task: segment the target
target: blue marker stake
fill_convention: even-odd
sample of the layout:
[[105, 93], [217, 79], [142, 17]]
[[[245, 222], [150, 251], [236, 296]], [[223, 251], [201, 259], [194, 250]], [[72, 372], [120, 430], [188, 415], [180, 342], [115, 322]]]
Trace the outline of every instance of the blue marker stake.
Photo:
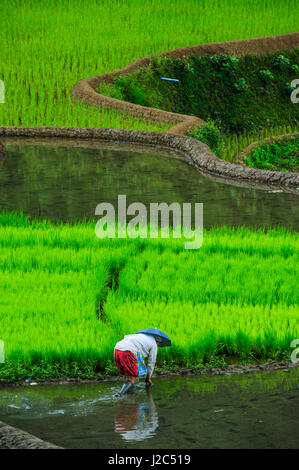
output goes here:
[[179, 80], [178, 79], [174, 79], [162, 77], [159, 78], [162, 80], [175, 82], [179, 82]]

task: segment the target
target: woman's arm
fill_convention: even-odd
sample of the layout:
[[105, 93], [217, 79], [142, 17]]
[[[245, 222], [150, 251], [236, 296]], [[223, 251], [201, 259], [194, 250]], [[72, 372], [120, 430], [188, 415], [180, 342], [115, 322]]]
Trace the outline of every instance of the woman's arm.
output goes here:
[[151, 384], [151, 377], [155, 366], [157, 354], [157, 350], [158, 348], [156, 342], [152, 347], [149, 352], [147, 368], [147, 371], [146, 382]]

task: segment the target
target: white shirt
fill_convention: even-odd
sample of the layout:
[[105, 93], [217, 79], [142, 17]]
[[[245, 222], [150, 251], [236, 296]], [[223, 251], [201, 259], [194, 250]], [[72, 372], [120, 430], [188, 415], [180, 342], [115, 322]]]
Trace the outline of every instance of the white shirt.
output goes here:
[[143, 334], [141, 333], [139, 334], [126, 335], [123, 340], [119, 341], [115, 346], [115, 349], [122, 351], [131, 351], [136, 357], [139, 353], [143, 359], [148, 357], [147, 373], [150, 377], [152, 375], [155, 365], [157, 353], [157, 349], [158, 349], [155, 338], [149, 334]]

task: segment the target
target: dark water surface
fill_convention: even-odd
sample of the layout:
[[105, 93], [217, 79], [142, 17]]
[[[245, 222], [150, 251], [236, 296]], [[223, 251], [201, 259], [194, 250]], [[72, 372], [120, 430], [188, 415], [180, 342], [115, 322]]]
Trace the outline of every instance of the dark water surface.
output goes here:
[[298, 448], [299, 436], [299, 368], [285, 370], [240, 375], [188, 378], [184, 377], [156, 378], [151, 390], [147, 395], [143, 382], [138, 384], [135, 394], [116, 399], [112, 397], [120, 387], [120, 382], [107, 382], [100, 384], [62, 385], [15, 387], [0, 389], [0, 419], [46, 440], [67, 448], [99, 448], [132, 449], [147, 448], [151, 449], [168, 448]]
[[118, 194], [127, 194], [127, 204], [134, 202], [142, 202], [148, 207], [150, 202], [179, 202], [204, 203], [204, 227], [208, 228], [216, 224], [263, 226], [283, 225], [291, 229], [299, 230], [299, 191], [276, 193], [270, 193], [266, 186], [257, 189], [236, 181], [228, 184], [221, 179], [202, 174], [189, 164], [181, 159], [176, 154], [147, 148], [135, 147], [130, 150], [105, 144], [106, 148], [93, 146], [86, 143], [86, 147], [73, 146], [33, 145], [28, 143], [20, 145], [7, 145], [8, 155], [0, 164], [0, 208], [11, 211], [20, 210], [29, 215], [49, 218], [55, 221], [58, 217], [65, 221], [72, 221], [85, 217], [94, 217], [95, 207], [102, 202], [111, 202], [116, 208]]

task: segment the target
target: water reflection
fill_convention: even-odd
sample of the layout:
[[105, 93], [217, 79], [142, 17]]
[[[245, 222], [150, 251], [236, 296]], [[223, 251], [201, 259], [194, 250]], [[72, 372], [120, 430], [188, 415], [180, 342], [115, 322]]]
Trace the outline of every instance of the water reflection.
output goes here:
[[142, 441], [150, 438], [154, 436], [159, 425], [158, 414], [152, 396], [151, 390], [147, 390], [145, 402], [138, 402], [136, 395], [128, 395], [118, 401], [115, 411], [115, 432], [119, 433], [124, 440], [129, 441]]
[[146, 394], [144, 383], [137, 384], [135, 394], [118, 399], [113, 398], [119, 387], [119, 382], [106, 382], [90, 384], [14, 387], [0, 388], [0, 419], [41, 438], [67, 448], [98, 449], [148, 449], [235, 448], [298, 448], [299, 396], [299, 367], [274, 372], [208, 377], [203, 376], [158, 378], [150, 394]]
[[267, 227], [275, 225], [282, 225], [291, 229], [299, 230], [299, 220], [298, 191], [279, 193], [269, 193], [270, 187], [247, 187], [244, 182], [234, 181], [229, 183], [222, 178], [217, 178], [202, 174], [184, 161], [169, 156], [153, 154], [154, 150], [124, 150], [87, 148], [22, 145], [9, 145], [0, 173], [0, 208], [10, 211], [21, 210], [26, 214], [52, 220], [73, 221], [85, 217], [94, 219], [95, 207], [102, 202], [108, 202], [117, 207], [118, 194], [127, 194], [127, 205], [137, 201], [145, 204], [148, 210], [150, 203], [166, 202], [167, 204], [188, 202], [192, 204], [200, 202], [204, 204], [204, 227], [207, 229], [215, 225], [250, 225]]

